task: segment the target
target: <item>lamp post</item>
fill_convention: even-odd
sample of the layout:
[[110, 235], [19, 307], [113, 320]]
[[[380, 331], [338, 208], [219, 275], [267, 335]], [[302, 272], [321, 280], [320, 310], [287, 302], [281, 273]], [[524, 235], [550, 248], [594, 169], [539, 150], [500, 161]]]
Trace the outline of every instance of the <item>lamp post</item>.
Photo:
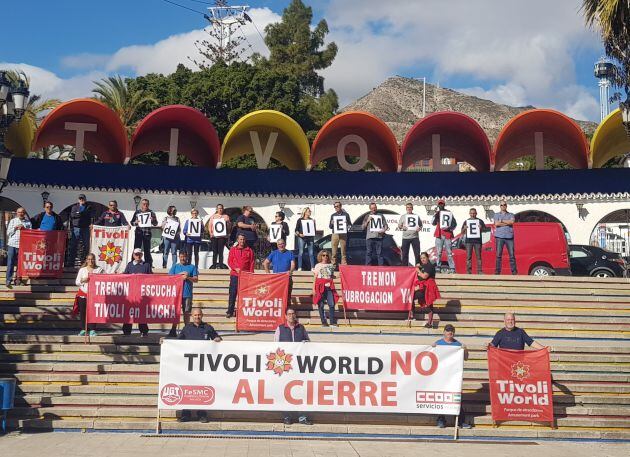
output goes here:
[[138, 195], [135, 195], [133, 199], [134, 201], [136, 212], [141, 201], [141, 197]]
[[[28, 102], [29, 92], [26, 81], [20, 80], [15, 82], [8, 78], [6, 71], [0, 70], [0, 157], [10, 159], [12, 155], [5, 145], [5, 136], [9, 128], [13, 122], [19, 122], [24, 114]], [[4, 169], [5, 164], [3, 161], [2, 165]], [[5, 165], [10, 165], [9, 161]]]

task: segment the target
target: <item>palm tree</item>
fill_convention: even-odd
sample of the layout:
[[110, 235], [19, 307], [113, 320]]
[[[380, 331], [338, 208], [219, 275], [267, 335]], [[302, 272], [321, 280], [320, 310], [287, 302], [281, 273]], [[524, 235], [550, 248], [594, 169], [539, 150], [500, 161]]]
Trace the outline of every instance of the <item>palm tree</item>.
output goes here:
[[38, 127], [46, 112], [61, 104], [61, 100], [57, 99], [44, 99], [39, 95], [35, 94], [29, 96], [25, 112], [25, 116], [29, 118], [34, 128]]
[[144, 90], [135, 91], [131, 91], [126, 81], [118, 75], [106, 78], [99, 81], [93, 81], [96, 86], [91, 92], [97, 94], [96, 98], [108, 106], [117, 113], [122, 123], [130, 136], [136, 121], [135, 117], [142, 106], [146, 104], [158, 104], [157, 100], [153, 97], [146, 94]]

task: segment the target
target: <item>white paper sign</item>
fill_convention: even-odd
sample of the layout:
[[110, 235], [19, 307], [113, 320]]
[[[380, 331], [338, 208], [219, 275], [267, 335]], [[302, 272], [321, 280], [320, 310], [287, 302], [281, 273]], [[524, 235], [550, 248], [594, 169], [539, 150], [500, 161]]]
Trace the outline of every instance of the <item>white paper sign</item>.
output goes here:
[[341, 215], [343, 216], [333, 216], [333, 229], [332, 229], [334, 234], [346, 234], [348, 230], [347, 223], [347, 219], [345, 215]]
[[271, 223], [269, 227], [269, 241], [273, 243], [277, 243], [278, 240], [282, 238], [282, 224]]
[[202, 232], [202, 220], [200, 219], [190, 219], [186, 222], [188, 222], [187, 232], [187, 236], [192, 237], [200, 237]]
[[385, 228], [385, 224], [384, 226], [385, 221], [384, 217], [381, 215], [370, 215], [369, 226], [369, 231], [372, 232], [382, 232]]
[[137, 213], [136, 219], [138, 228], [139, 227], [145, 228], [148, 227], [152, 227], [151, 214], [151, 212], [140, 212], [142, 213]]
[[222, 237], [227, 236], [227, 222], [225, 219], [221, 218], [212, 219], [213, 238], [214, 237]]
[[301, 224], [304, 236], [315, 236], [315, 221], [311, 219], [302, 219]]
[[405, 224], [406, 230], [415, 230], [419, 228], [420, 226], [420, 219], [418, 215], [412, 214], [407, 214], [405, 218]]
[[451, 224], [453, 219], [453, 215], [450, 211], [444, 210], [440, 211], [439, 220], [439, 225], [441, 229], [450, 229]]
[[163, 237], [171, 240], [175, 239], [179, 225], [179, 222], [175, 220], [171, 219], [166, 219], [162, 234]]
[[481, 238], [481, 224], [480, 220], [476, 219], [470, 219], [466, 221], [466, 225], [467, 231], [466, 235], [468, 239], [477, 239]]
[[161, 348], [158, 399], [158, 408], [172, 410], [192, 409], [201, 410], [216, 410], [334, 412], [356, 413], [360, 412], [456, 415], [460, 413], [463, 370], [463, 347], [386, 344], [328, 343], [300, 343], [235, 341], [164, 340]]

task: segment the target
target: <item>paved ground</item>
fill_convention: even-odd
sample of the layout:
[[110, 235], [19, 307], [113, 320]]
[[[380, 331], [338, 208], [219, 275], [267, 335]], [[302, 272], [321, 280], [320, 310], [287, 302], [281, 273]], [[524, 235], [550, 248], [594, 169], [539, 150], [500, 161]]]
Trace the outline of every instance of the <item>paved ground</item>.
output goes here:
[[442, 457], [446, 455], [464, 455], [468, 457], [486, 457], [490, 455], [509, 455], [513, 457], [530, 457], [534, 455], [552, 455], [556, 457], [617, 457], [630, 454], [630, 444], [626, 443], [527, 442], [514, 444], [504, 443], [400, 442], [334, 441], [243, 439], [179, 438], [154, 438], [125, 433], [110, 434], [104, 433], [57, 433], [23, 434], [14, 433], [0, 438], [1, 455], [15, 457], [32, 457], [44, 454], [48, 456], [131, 457], [147, 456], [156, 457], [171, 457], [175, 455], [206, 455], [214, 457], [311, 457], [321, 456], [358, 457], [399, 457], [403, 456]]

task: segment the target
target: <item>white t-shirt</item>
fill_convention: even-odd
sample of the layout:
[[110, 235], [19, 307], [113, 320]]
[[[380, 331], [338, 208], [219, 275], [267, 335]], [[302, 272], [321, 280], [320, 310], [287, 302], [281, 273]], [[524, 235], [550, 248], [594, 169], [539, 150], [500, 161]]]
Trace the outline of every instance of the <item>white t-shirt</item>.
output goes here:
[[89, 271], [87, 267], [83, 267], [79, 269], [75, 282], [75, 283], [79, 288], [82, 292], [87, 293], [88, 291], [88, 283], [82, 281], [87, 279], [90, 274], [99, 274], [103, 272], [102, 268], [97, 266], [93, 269], [91, 273]]

